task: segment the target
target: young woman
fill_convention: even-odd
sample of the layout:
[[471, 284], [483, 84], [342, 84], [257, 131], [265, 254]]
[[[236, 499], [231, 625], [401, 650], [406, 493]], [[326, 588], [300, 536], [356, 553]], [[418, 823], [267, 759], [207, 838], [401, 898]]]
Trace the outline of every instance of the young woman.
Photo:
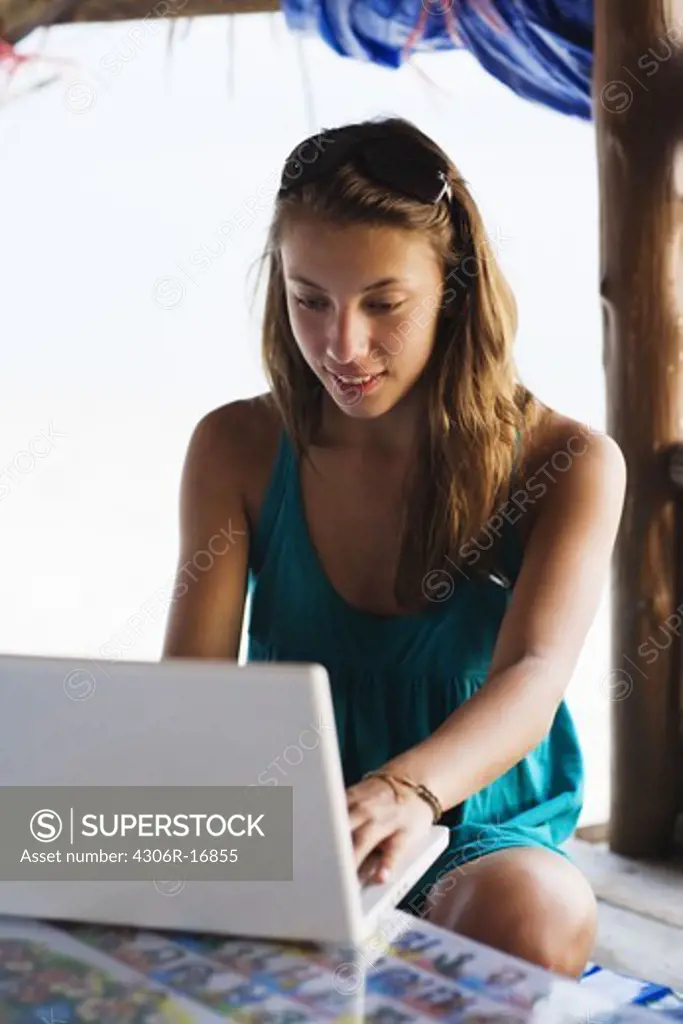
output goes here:
[[248, 659], [312, 661], [325, 665], [330, 675], [356, 858], [362, 877], [381, 879], [435, 819], [451, 827], [450, 847], [403, 905], [448, 928], [571, 976], [581, 973], [593, 944], [596, 910], [591, 888], [559, 847], [575, 828], [582, 801], [582, 759], [563, 695], [598, 604], [620, 518], [625, 482], [624, 461], [614, 441], [541, 405], [517, 379], [512, 351], [516, 328], [516, 305], [490, 248], [480, 215], [456, 167], [436, 144], [405, 120], [389, 119], [350, 125], [308, 139], [295, 149], [283, 169], [266, 256], [269, 276], [262, 338], [269, 393], [212, 410], [196, 427], [186, 456], [181, 497], [181, 566], [227, 530], [233, 543], [189, 584], [180, 568], [163, 655], [237, 659], [247, 589], [253, 586]]

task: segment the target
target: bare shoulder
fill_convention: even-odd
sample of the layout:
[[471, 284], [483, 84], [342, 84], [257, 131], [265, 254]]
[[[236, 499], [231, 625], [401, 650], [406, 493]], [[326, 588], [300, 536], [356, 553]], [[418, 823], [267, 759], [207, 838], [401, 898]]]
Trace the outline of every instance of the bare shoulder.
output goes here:
[[524, 463], [527, 475], [538, 470], [546, 460], [556, 461], [558, 471], [566, 470], [567, 457], [576, 458], [579, 454], [589, 456], [589, 460], [598, 466], [603, 465], [606, 471], [617, 469], [625, 465], [621, 450], [615, 440], [603, 432], [592, 429], [585, 424], [557, 412], [545, 406], [537, 422], [525, 440], [524, 451]]
[[[616, 441], [608, 435], [544, 406], [541, 415], [525, 440], [523, 448], [520, 485], [543, 495], [534, 503], [536, 514], [549, 505], [583, 504], [586, 508], [600, 506], [609, 514], [621, 514], [626, 478], [626, 469], [624, 457]], [[537, 516], [531, 515], [529, 529]]]
[[216, 408], [205, 414], [195, 427], [189, 447], [188, 458], [197, 473], [210, 479], [214, 488], [220, 490], [222, 486], [241, 493], [250, 520], [257, 515], [261, 497], [265, 488], [276, 452], [282, 424], [281, 419], [270, 393], [266, 392], [249, 398], [236, 400]]
[[202, 464], [202, 468], [209, 469], [221, 467], [233, 480], [248, 477], [255, 462], [262, 457], [270, 439], [277, 434], [274, 408], [269, 393], [248, 398], [236, 400], [211, 410], [202, 417], [194, 429], [190, 445], [194, 452], [196, 461]]
[[164, 657], [207, 657], [237, 659], [240, 646], [248, 579], [249, 538], [251, 533], [250, 501], [259, 469], [265, 465], [276, 431], [272, 405], [264, 395], [233, 402], [205, 414], [195, 427], [185, 457], [180, 492], [180, 547], [178, 567], [164, 646]]

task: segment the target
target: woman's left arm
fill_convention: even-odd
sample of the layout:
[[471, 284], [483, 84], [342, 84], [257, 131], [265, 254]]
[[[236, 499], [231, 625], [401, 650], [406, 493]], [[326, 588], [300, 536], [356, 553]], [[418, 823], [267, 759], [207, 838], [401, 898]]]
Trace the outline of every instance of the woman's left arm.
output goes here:
[[539, 504], [525, 550], [522, 567], [498, 635], [487, 680], [469, 700], [450, 715], [433, 735], [382, 767], [426, 785], [438, 796], [445, 810], [454, 807], [504, 774], [539, 744], [549, 730], [569, 682], [601, 596], [622, 511], [626, 476], [624, 459], [617, 444], [606, 435], [586, 432], [585, 452], [576, 455], [566, 472], [549, 470], [544, 477], [548, 489]]

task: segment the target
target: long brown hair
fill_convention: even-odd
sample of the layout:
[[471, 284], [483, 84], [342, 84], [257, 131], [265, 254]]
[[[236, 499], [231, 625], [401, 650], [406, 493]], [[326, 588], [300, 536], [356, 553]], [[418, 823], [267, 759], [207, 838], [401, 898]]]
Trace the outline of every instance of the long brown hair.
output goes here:
[[[302, 356], [290, 327], [280, 245], [287, 223], [301, 214], [330, 223], [388, 225], [414, 230], [430, 240], [443, 265], [444, 280], [434, 346], [426, 371], [427, 417], [407, 492], [394, 592], [399, 608], [414, 608], [424, 605], [426, 573], [464, 563], [464, 545], [476, 543], [493, 513], [505, 501], [525, 430], [538, 416], [542, 406], [518, 380], [512, 352], [517, 326], [517, 304], [496, 260], [480, 214], [462, 176], [441, 148], [410, 122], [396, 117], [347, 125], [342, 131], [366, 133], [367, 138], [396, 136], [432, 155], [436, 166], [446, 167], [452, 202], [427, 203], [392, 192], [366, 178], [351, 161], [277, 199], [264, 257], [268, 273], [262, 340], [262, 361], [273, 399], [299, 457], [305, 457], [319, 424], [323, 386]], [[475, 572], [487, 572], [497, 564], [497, 545], [489, 543], [476, 560]]]

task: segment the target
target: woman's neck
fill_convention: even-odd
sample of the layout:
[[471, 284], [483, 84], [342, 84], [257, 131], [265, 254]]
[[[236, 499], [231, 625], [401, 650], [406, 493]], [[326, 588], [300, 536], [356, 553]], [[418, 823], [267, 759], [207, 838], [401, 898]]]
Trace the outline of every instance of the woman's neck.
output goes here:
[[320, 421], [315, 444], [320, 447], [344, 449], [367, 455], [385, 455], [389, 457], [408, 456], [414, 449], [420, 433], [424, 430], [426, 414], [423, 398], [415, 389], [385, 413], [373, 418], [367, 418], [350, 415], [342, 411], [327, 393], [323, 393]]

